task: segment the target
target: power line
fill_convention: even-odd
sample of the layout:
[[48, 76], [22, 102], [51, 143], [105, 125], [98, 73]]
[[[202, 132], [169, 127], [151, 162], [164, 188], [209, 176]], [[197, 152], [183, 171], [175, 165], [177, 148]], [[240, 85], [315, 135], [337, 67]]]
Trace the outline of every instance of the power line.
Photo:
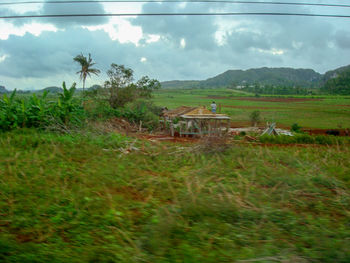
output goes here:
[[321, 14], [294, 13], [285, 13], [263, 12], [236, 12], [216, 13], [212, 13], [208, 12], [206, 13], [121, 13], [99, 14], [62, 14], [40, 15], [22, 15], [4, 16], [0, 16], [0, 19], [15, 19], [38, 18], [51, 18], [74, 17], [122, 17], [143, 16], [293, 16], [316, 17], [341, 18], [350, 18], [350, 15]]
[[341, 4], [311, 3], [306, 2], [302, 3], [292, 2], [279, 2], [265, 1], [261, 2], [257, 1], [246, 1], [224, 0], [162, 0], [104, 0], [79, 0], [75, 1], [69, 0], [64, 0], [62, 1], [32, 1], [10, 2], [0, 3], [0, 5], [14, 5], [37, 4], [70, 4], [93, 3], [164, 3], [162, 2], [169, 3], [215, 3], [238, 4], [249, 4], [272, 5], [284, 5], [305, 6], [309, 6], [330, 7], [336, 7], [349, 8], [350, 5]]

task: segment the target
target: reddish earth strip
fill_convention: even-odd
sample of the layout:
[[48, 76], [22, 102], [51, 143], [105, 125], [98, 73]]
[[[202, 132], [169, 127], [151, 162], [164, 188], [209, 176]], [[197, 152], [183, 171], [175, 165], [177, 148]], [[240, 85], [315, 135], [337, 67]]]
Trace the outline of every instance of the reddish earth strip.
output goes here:
[[196, 142], [200, 140], [200, 138], [191, 136], [190, 135], [187, 137], [179, 137], [179, 135], [176, 131], [173, 138], [170, 135], [166, 134], [157, 135], [141, 134], [137, 136], [139, 138], [149, 140], [158, 141], [162, 141], [178, 143], [192, 143]]
[[274, 107], [258, 106], [252, 106], [238, 105], [240, 106], [236, 105], [222, 105], [223, 108], [230, 108], [247, 109], [282, 109], [284, 110], [288, 108], [285, 107]]
[[305, 132], [311, 135], [333, 135], [337, 134], [339, 136], [350, 136], [350, 129], [315, 129], [312, 128], [308, 129], [301, 129]]
[[213, 96], [209, 96], [206, 98], [217, 99], [227, 99], [238, 100], [247, 101], [274, 102], [288, 102], [286, 103], [292, 102], [296, 102], [315, 101], [321, 101], [324, 99], [316, 98], [294, 98], [274, 97], [231, 97]]
[[[252, 125], [250, 121], [231, 121], [230, 123], [230, 127], [233, 128], [243, 128], [252, 127]], [[290, 129], [290, 126], [285, 125], [278, 123], [277, 128], [286, 129]], [[259, 128], [267, 128], [264, 126], [259, 126]]]

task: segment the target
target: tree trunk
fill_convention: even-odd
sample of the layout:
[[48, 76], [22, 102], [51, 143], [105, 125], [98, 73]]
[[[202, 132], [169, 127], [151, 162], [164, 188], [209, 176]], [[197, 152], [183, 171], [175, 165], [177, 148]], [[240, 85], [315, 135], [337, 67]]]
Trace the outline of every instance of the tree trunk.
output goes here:
[[83, 95], [85, 92], [85, 77], [83, 80]]

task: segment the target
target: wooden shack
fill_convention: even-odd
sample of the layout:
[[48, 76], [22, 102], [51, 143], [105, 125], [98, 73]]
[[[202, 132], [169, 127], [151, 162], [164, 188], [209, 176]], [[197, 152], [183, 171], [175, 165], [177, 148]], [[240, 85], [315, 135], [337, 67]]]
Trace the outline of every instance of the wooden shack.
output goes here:
[[207, 109], [203, 106], [199, 107], [194, 107], [182, 106], [172, 110], [168, 111], [163, 114], [164, 122], [164, 127], [169, 129], [171, 136], [174, 136], [176, 130], [178, 131], [180, 136], [193, 135], [202, 136], [207, 135], [218, 134], [222, 134], [230, 128], [230, 117], [224, 114], [219, 114], [213, 113]]

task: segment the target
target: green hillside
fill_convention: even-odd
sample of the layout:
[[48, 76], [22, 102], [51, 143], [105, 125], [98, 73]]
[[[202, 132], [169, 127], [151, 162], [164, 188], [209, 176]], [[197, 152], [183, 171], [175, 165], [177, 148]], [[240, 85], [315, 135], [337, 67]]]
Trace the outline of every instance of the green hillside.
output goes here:
[[323, 91], [327, 93], [333, 94], [348, 95], [350, 94], [350, 66], [346, 66], [348, 67], [343, 67], [336, 70], [327, 72], [324, 77], [324, 84], [322, 88]]
[[[166, 89], [197, 88], [208, 88], [227, 87], [248, 86], [250, 85], [271, 86], [298, 87], [309, 88], [323, 87], [328, 81], [335, 78], [344, 72], [341, 79], [344, 79], [344, 74], [349, 71], [350, 65], [348, 66], [342, 67], [329, 71], [324, 74], [320, 74], [312, 69], [275, 68], [266, 68], [268, 67], [243, 70], [229, 70], [223, 73], [205, 80], [197, 81], [183, 81], [177, 80], [162, 82], [162, 87]], [[340, 80], [341, 83], [335, 84], [344, 86], [343, 80]], [[322, 90], [326, 91], [329, 87], [329, 83], [328, 83], [328, 88]], [[348, 94], [350, 93], [344, 92], [340, 94]]]
[[213, 77], [201, 82], [201, 86], [207, 87], [212, 86], [216, 87], [220, 86], [231, 85], [244, 85], [246, 84], [251, 85], [257, 83], [263, 85], [272, 85], [295, 86], [309, 86], [309, 87], [317, 85], [322, 75], [318, 73], [311, 69], [303, 69], [281, 68], [258, 68], [260, 69], [238, 70], [230, 70], [217, 76]]
[[193, 80], [185, 81], [173, 80], [175, 81], [166, 81], [161, 83], [162, 87], [162, 88], [169, 89], [173, 89], [190, 88], [194, 88], [199, 86], [200, 81]]

